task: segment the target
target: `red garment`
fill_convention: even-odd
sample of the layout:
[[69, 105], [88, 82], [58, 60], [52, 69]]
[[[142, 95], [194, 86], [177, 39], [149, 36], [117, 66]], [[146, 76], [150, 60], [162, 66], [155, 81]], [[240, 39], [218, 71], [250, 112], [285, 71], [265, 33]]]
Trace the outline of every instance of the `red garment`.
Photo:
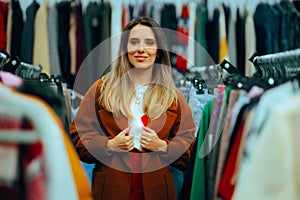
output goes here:
[[232, 199], [234, 192], [235, 188], [235, 184], [231, 183], [232, 178], [236, 169], [236, 164], [238, 153], [239, 148], [245, 123], [245, 119], [243, 119], [240, 126], [229, 154], [228, 158], [225, 164], [218, 188], [218, 194], [222, 199], [227, 200]]
[[129, 9], [127, 4], [123, 3], [122, 6], [122, 30], [126, 27], [130, 20], [130, 16]]
[[7, 23], [8, 11], [8, 7], [6, 3], [1, 1], [0, 2], [0, 50], [5, 49], [6, 49], [7, 40], [6, 29]]
[[[19, 145], [15, 143], [11, 143], [5, 142], [0, 140], [0, 160], [1, 158], [0, 167], [0, 178], [3, 182], [0, 183], [0, 195], [1, 199], [19, 199], [21, 196], [21, 188], [17, 186], [19, 186], [21, 182], [17, 174], [18, 169]], [[20, 119], [16, 119], [5, 116], [0, 116], [0, 130], [12, 130], [16, 131], [21, 130], [21, 124], [22, 124]]]
[[184, 19], [188, 19], [189, 17], [189, 6], [186, 4], [182, 6], [182, 16]]
[[[26, 145], [24, 150], [26, 150], [21, 154], [24, 156], [23, 165], [25, 177], [28, 177], [28, 179], [25, 183], [26, 187], [25, 192], [26, 190], [26, 199], [33, 200], [38, 200], [42, 198], [45, 198], [45, 177], [43, 165], [43, 146], [41, 141], [32, 144]], [[32, 174], [32, 167], [33, 169], [35, 165], [41, 167], [35, 171], [34, 170], [34, 174]]]
[[184, 75], [187, 71], [187, 59], [186, 59], [181, 55], [177, 54], [176, 57], [176, 68], [180, 70], [180, 73], [181, 71]]
[[[144, 200], [144, 194], [142, 178], [142, 173], [132, 173], [131, 186], [129, 200]], [[141, 154], [138, 150], [134, 149], [132, 152], [132, 170], [133, 172], [137, 171], [141, 171], [140, 169], [142, 164], [141, 161]]]
[[[143, 178], [142, 173], [132, 173], [131, 180], [131, 186], [130, 191], [129, 200], [144, 200], [145, 198], [143, 186]], [[134, 171], [140, 169], [142, 165], [142, 161], [141, 156], [142, 155], [138, 150], [134, 150], [132, 154], [132, 171]]]
[[[132, 172], [131, 189], [129, 199], [130, 200], [144, 200], [144, 192], [143, 188], [142, 173], [133, 173]], [[132, 171], [135, 172], [137, 171], [140, 172], [141, 170], [142, 163], [141, 154], [142, 153], [135, 149], [134, 149], [132, 153]], [[146, 126], [148, 122], [148, 117], [147, 115], [143, 115], [141, 118], [141, 120], [144, 126]]]
[[144, 193], [142, 183], [142, 174], [140, 173], [134, 173], [132, 174], [131, 189], [129, 199], [130, 200], [144, 200]]
[[[43, 162], [44, 158], [42, 141], [38, 140], [38, 141], [28, 144], [22, 144], [17, 141], [13, 143], [9, 142], [0, 142], [0, 152], [5, 150], [6, 154], [5, 157], [1, 157], [1, 159], [3, 166], [0, 165], [0, 170], [5, 170], [0, 173], [0, 179], [6, 180], [6, 183], [0, 185], [0, 196], [4, 199], [19, 199], [23, 197], [28, 200], [34, 200], [45, 199], [45, 189], [46, 185], [45, 178], [45, 172], [43, 166]], [[21, 132], [25, 130], [28, 131], [32, 131], [33, 129], [32, 125], [28, 121], [20, 119], [14, 119], [6, 116], [6, 118], [0, 117], [0, 130], [12, 130]], [[3, 172], [7, 173], [15, 169], [16, 169], [14, 176], [9, 179], [6, 176], [2, 177]], [[5, 168], [7, 162], [11, 163], [10, 169]], [[25, 134], [31, 134], [30, 132]]]
[[187, 5], [183, 5], [182, 8], [181, 13], [181, 17], [179, 18], [177, 32], [177, 37], [179, 52], [176, 56], [176, 68], [183, 73], [186, 73], [187, 69], [187, 60], [188, 54], [187, 56], [187, 51], [189, 36], [189, 29], [188, 25], [189, 15], [189, 6]]
[[83, 20], [82, 5], [80, 1], [78, 5], [76, 8], [77, 13], [76, 14], [76, 27], [77, 25], [76, 32], [76, 72], [77, 74], [86, 56], [85, 42], [84, 31], [84, 24]]
[[[25, 199], [31, 200], [35, 200], [44, 199], [46, 194], [45, 188], [46, 190], [46, 188], [44, 163], [44, 158], [43, 145], [41, 140], [39, 140], [31, 144], [21, 145], [21, 156], [22, 170], [24, 175], [25, 181], [24, 179], [25, 185]], [[23, 128], [27, 130], [34, 130], [34, 128], [31, 123], [25, 120], [23, 124]]]

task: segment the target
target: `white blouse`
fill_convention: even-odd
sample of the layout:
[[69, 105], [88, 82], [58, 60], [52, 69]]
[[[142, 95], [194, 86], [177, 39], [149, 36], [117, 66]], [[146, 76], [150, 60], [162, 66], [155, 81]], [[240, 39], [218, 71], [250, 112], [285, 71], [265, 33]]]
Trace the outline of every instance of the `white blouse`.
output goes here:
[[141, 117], [144, 115], [143, 110], [143, 98], [146, 91], [148, 87], [147, 85], [143, 86], [144, 85], [136, 85], [136, 94], [131, 103], [131, 105], [130, 107], [134, 118], [133, 119], [133, 120], [128, 119], [128, 125], [132, 126], [131, 127], [130, 134], [134, 135], [134, 147], [139, 150], [142, 151], [142, 149], [140, 145], [140, 140], [141, 134], [143, 130], [143, 124], [141, 120]]

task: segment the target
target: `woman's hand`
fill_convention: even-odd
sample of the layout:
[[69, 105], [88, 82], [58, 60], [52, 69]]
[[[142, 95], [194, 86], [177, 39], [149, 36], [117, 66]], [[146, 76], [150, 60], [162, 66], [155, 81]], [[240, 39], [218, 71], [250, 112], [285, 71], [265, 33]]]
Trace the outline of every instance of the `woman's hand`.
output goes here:
[[107, 147], [108, 151], [115, 152], [122, 152], [126, 151], [127, 152], [131, 151], [134, 147], [134, 136], [130, 134], [129, 135], [130, 126], [128, 126], [128, 127], [115, 136], [113, 139], [108, 140], [107, 145]]
[[155, 131], [148, 127], [145, 127], [144, 125], [143, 130], [144, 130], [141, 135], [140, 143], [142, 148], [152, 151], [159, 151], [166, 152], [167, 150], [167, 142], [163, 140], [160, 139], [157, 135]]

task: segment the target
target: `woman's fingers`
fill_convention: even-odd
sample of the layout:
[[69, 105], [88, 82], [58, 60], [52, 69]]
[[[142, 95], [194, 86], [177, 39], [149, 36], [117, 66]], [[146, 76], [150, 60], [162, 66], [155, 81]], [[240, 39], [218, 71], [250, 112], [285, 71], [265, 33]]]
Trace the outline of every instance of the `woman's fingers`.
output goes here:
[[123, 135], [128, 136], [129, 132], [131, 128], [131, 126], [128, 126], [128, 127], [124, 129], [124, 130], [119, 133], [119, 135]]

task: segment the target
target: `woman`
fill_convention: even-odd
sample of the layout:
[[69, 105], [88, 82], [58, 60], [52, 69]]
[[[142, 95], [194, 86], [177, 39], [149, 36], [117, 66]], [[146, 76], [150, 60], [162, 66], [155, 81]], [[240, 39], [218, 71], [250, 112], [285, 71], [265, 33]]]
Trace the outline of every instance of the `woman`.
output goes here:
[[71, 128], [71, 135], [80, 158], [83, 162], [95, 163], [92, 182], [92, 192], [94, 199], [135, 199], [139, 200], [166, 199], [176, 199], [173, 174], [167, 166], [170, 165], [183, 171], [187, 166], [191, 148], [194, 140], [193, 135], [195, 128], [189, 106], [181, 93], [176, 89], [172, 77], [170, 60], [163, 31], [155, 21], [147, 17], [141, 17], [133, 20], [125, 27], [121, 36], [119, 51], [119, 56], [111, 72], [107, 73], [104, 77], [94, 83], [86, 94], [80, 106]]

